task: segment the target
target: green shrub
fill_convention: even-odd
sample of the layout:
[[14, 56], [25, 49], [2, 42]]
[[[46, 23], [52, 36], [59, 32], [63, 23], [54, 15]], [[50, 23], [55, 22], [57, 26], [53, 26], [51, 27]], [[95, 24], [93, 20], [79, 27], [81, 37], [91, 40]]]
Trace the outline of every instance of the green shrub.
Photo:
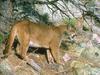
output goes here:
[[3, 39], [3, 35], [1, 33], [0, 35], [0, 45], [2, 43]]
[[65, 22], [68, 26], [69, 27], [75, 28], [76, 22], [77, 20], [74, 18], [70, 18], [72, 19], [64, 19]]

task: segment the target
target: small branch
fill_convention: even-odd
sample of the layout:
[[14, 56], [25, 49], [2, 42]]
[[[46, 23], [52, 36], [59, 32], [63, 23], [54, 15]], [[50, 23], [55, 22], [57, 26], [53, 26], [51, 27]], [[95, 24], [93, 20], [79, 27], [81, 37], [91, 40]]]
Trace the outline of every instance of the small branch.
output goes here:
[[69, 69], [57, 72], [56, 71], [57, 74], [65, 72], [68, 73], [73, 71], [72, 67], [71, 69], [70, 67]]
[[27, 62], [28, 66], [29, 65], [34, 69], [39, 72], [41, 71], [41, 67], [33, 60], [32, 59], [28, 59]]
[[67, 9], [73, 17], [77, 19], [74, 15], [70, 10], [64, 1], [63, 2]]
[[56, 11], [57, 10], [53, 10], [48, 4], [46, 4], [49, 9], [50, 12], [50, 9], [52, 14], [52, 18], [53, 20], [53, 15]]
[[37, 1], [37, 0], [32, 3], [34, 4], [52, 4], [57, 2], [58, 1], [60, 0], [47, 1]]
[[[79, 5], [84, 6], [84, 5], [79, 4], [72, 0], [69, 0], [74, 6], [80, 10], [84, 11], [86, 11], [79, 6]], [[84, 8], [86, 8], [85, 6]]]
[[[57, 2], [60, 6], [64, 8], [65, 11], [66, 9], [63, 5], [58, 2]], [[61, 1], [64, 3], [66, 2], [63, 2], [63, 0]]]
[[61, 12], [68, 17], [70, 16], [68, 15], [63, 11], [55, 4], [51, 4], [53, 5]]
[[55, 14], [53, 13], [57, 11], [55, 10], [53, 10], [50, 6], [46, 4], [48, 8], [52, 11], [52, 15]]

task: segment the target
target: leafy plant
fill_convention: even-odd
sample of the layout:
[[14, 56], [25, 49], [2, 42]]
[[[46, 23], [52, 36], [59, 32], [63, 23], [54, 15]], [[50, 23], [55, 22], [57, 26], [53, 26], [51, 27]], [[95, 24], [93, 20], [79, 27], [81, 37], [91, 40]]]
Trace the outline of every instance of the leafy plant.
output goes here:
[[70, 27], [75, 28], [76, 22], [77, 20], [74, 18], [70, 19], [65, 19], [65, 21], [69, 28]]
[[2, 43], [3, 39], [3, 35], [1, 33], [0, 35], [0, 45]]
[[89, 29], [85, 26], [83, 26], [83, 30], [85, 31], [89, 31]]

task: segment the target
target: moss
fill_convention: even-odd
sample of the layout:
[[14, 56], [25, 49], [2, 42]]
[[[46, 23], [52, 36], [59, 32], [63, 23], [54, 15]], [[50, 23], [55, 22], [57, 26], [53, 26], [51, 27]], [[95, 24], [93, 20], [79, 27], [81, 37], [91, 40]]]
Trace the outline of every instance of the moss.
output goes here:
[[0, 35], [0, 45], [2, 43], [3, 39], [3, 35], [1, 33]]
[[70, 18], [72, 19], [64, 19], [64, 21], [68, 26], [69, 27], [75, 28], [75, 27], [77, 20], [74, 18]]

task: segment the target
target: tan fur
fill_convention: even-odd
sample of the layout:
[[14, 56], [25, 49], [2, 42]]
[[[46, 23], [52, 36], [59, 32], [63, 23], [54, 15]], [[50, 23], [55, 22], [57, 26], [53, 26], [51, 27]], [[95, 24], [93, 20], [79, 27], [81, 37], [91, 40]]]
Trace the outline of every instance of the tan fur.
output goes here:
[[83, 17], [78, 17], [76, 23], [75, 28], [78, 30], [82, 30], [83, 28], [83, 24], [84, 20]]
[[22, 57], [25, 59], [26, 57], [28, 48], [30, 44], [30, 41], [35, 44], [38, 44], [40, 48], [41, 47], [47, 48], [51, 49], [52, 55], [55, 61], [58, 63], [60, 62], [59, 53], [60, 53], [59, 50], [59, 45], [61, 38], [61, 37], [63, 33], [63, 32], [67, 30], [66, 26], [61, 25], [61, 26], [56, 27], [52, 25], [51, 26], [35, 23], [31, 22], [27, 20], [23, 20], [23, 21], [17, 23], [12, 27], [11, 32], [9, 36], [8, 43], [6, 50], [3, 52], [8, 55], [11, 53], [12, 47], [13, 42], [14, 42], [15, 37], [16, 35], [20, 44], [19, 47], [19, 53], [21, 56]]

